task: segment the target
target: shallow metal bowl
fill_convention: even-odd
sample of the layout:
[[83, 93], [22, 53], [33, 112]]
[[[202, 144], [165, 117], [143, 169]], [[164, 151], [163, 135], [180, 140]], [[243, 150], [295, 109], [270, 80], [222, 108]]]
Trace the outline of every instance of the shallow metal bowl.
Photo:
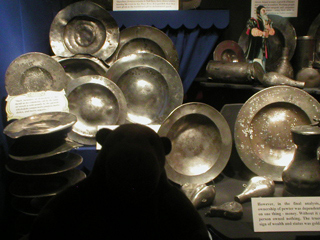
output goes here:
[[246, 62], [243, 50], [242, 49], [237, 42], [235, 42], [231, 40], [226, 40], [221, 42], [220, 42], [215, 49], [213, 53], [213, 59], [214, 61], [233, 62]]
[[173, 109], [182, 104], [183, 98], [183, 88], [181, 79], [175, 68], [165, 59], [157, 55], [149, 53], [142, 53], [138, 54], [131, 54], [116, 61], [109, 69], [106, 76], [117, 84], [124, 94], [128, 105], [127, 121], [130, 122], [144, 124], [160, 124], [170, 113]]
[[18, 57], [12, 61], [7, 69], [5, 77], [5, 87], [8, 94], [12, 96], [23, 94], [30, 92], [49, 91], [60, 91], [66, 88], [67, 84], [68, 78], [62, 66], [56, 61], [49, 56], [43, 53], [35, 52], [31, 52], [29, 53], [23, 54]]
[[97, 58], [89, 55], [76, 55], [72, 57], [65, 57], [53, 56], [53, 58], [61, 64], [65, 71], [67, 75], [70, 79], [75, 79], [84, 76], [91, 75], [95, 75], [106, 76], [106, 73], [109, 67], [108, 66], [105, 62], [100, 59]]
[[166, 136], [172, 141], [172, 151], [166, 158], [165, 168], [169, 179], [176, 183], [182, 185], [186, 183], [195, 183], [200, 184], [209, 182], [219, 175], [225, 167], [230, 157], [232, 146], [232, 141], [231, 132], [228, 124], [225, 119], [217, 110], [210, 106], [202, 103], [186, 103], [176, 108], [161, 125], [158, 132], [160, 136]]
[[276, 181], [282, 181], [282, 174], [283, 170], [290, 162], [293, 158], [295, 147], [292, 138], [291, 130], [294, 126], [303, 125], [307, 125], [313, 122], [313, 119], [319, 119], [320, 115], [320, 106], [319, 102], [306, 92], [300, 89], [289, 86], [276, 86], [267, 88], [255, 94], [247, 100], [240, 110], [236, 119], [234, 136], [236, 148], [242, 161], [252, 171], [258, 175], [262, 176], [266, 176]]
[[[160, 56], [164, 58], [168, 61], [175, 67], [178, 72], [179, 68], [179, 60], [178, 53], [172, 41], [165, 33], [158, 29], [154, 27], [150, 26], [139, 25], [123, 29], [120, 33], [119, 45], [115, 53], [113, 58], [113, 62], [123, 57], [131, 54], [142, 53], [152, 53]], [[109, 64], [112, 65], [112, 63]]]
[[97, 131], [97, 126], [102, 125], [115, 125], [124, 123], [127, 112], [127, 104], [124, 95], [118, 86], [110, 80], [101, 76], [93, 75], [91, 76], [84, 76], [72, 81], [68, 87], [67, 96], [70, 112], [77, 116], [77, 121], [74, 125], [72, 131], [84, 137], [94, 138]]
[[70, 128], [75, 124], [77, 120], [76, 116], [70, 113], [64, 112], [49, 112], [45, 113], [42, 113], [34, 115], [17, 120], [14, 121], [4, 128], [4, 134], [14, 139], [25, 136], [40, 135], [46, 134], [53, 133], [66, 130]]
[[89, 54], [104, 60], [111, 56], [117, 48], [119, 39], [119, 28], [113, 17], [102, 7], [90, 1], [81, 1], [69, 5], [63, 9], [56, 15], [51, 24], [49, 36], [51, 48], [55, 55], [65, 57], [70, 57], [77, 54]]

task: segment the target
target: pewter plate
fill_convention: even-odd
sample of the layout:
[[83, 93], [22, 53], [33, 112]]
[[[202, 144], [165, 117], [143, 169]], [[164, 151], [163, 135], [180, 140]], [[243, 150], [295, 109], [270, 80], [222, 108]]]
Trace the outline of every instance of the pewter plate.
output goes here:
[[66, 88], [68, 78], [62, 66], [48, 55], [42, 53], [36, 52], [32, 52], [21, 55], [11, 62], [6, 72], [5, 77], [5, 87], [8, 94], [12, 96], [23, 94], [30, 92], [49, 91], [60, 91]]
[[56, 132], [64, 130], [71, 127], [76, 123], [77, 119], [75, 115], [71, 113], [65, 112], [48, 112], [46, 113], [42, 113], [23, 118], [23, 119], [16, 120], [11, 123], [7, 126], [6, 126], [4, 130], [4, 134], [14, 139], [24, 136], [39, 135], [47, 134]]
[[117, 48], [119, 39], [119, 28], [113, 17], [102, 7], [90, 1], [80, 1], [69, 5], [63, 9], [56, 15], [51, 24], [49, 36], [51, 48], [55, 55], [63, 57], [70, 57], [77, 54], [89, 54], [104, 60], [111, 56]]
[[210, 181], [217, 177], [224, 169], [230, 157], [232, 146], [232, 138], [230, 129], [228, 124], [224, 117], [214, 108], [203, 103], [194, 102], [184, 104], [176, 108], [166, 119], [161, 125], [158, 132], [159, 135], [168, 137], [172, 143], [172, 150], [166, 158], [165, 168], [169, 179], [178, 184], [182, 185], [188, 183], [202, 184]]
[[233, 62], [243, 62], [247, 61], [245, 59], [244, 53], [242, 49], [237, 42], [230, 40], [227, 40], [220, 42], [215, 49], [213, 53], [213, 59], [214, 61]]
[[9, 186], [9, 190], [12, 195], [16, 197], [22, 197], [29, 198], [44, 197], [53, 196], [70, 186], [75, 184], [80, 181], [86, 178], [85, 173], [77, 169], [73, 169], [65, 172], [52, 175], [44, 176], [24, 176], [20, 177], [13, 181], [11, 185]]
[[115, 56], [113, 62], [123, 57], [131, 54], [144, 53], [151, 53], [155, 54], [164, 58], [168, 61], [174, 66], [177, 71], [179, 70], [179, 60], [178, 53], [172, 41], [165, 33], [158, 29], [154, 27], [150, 26], [139, 25], [123, 29], [120, 33], [119, 45], [115, 53]]
[[183, 88], [181, 79], [175, 68], [165, 59], [157, 55], [150, 53], [140, 53], [138, 54], [132, 54], [121, 58], [114, 63], [109, 69], [107, 73], [107, 77], [116, 83], [122, 91], [124, 93], [128, 106], [127, 122], [146, 124], [161, 124], [164, 119], [168, 116], [173, 109], [182, 104], [183, 100]]
[[5, 167], [10, 172], [21, 175], [48, 175], [55, 174], [70, 170], [76, 167], [82, 163], [83, 159], [79, 154], [68, 152], [69, 153], [64, 153], [56, 155], [51, 157], [45, 158], [29, 161], [19, 161], [12, 159], [8, 161]]
[[124, 123], [127, 115], [127, 102], [120, 88], [113, 82], [107, 78], [95, 75], [85, 76], [76, 79], [69, 84], [67, 90], [67, 97], [69, 105], [69, 111], [77, 116], [77, 121], [73, 126], [72, 132], [74, 132], [85, 137], [94, 138], [97, 131], [97, 126], [102, 125], [118, 125]]
[[106, 73], [109, 67], [104, 61], [95, 57], [88, 55], [75, 55], [77, 56], [69, 57], [65, 57], [53, 56], [53, 58], [61, 64], [70, 80], [89, 75], [95, 75], [106, 76]]
[[[296, 48], [296, 38], [297, 38], [295, 29], [292, 25], [287, 19], [277, 15], [267, 15], [272, 20], [273, 24], [273, 28], [275, 29], [275, 35], [269, 37], [268, 39], [270, 46], [269, 56], [266, 62], [266, 70], [269, 72], [275, 70], [282, 56], [283, 48], [287, 47], [289, 51], [289, 60], [291, 60]], [[244, 29], [238, 41], [239, 44], [245, 53], [248, 49], [249, 41], [249, 37], [246, 33], [247, 29]]]
[[260, 176], [266, 176], [276, 181], [282, 181], [282, 175], [283, 169], [292, 161], [295, 148], [290, 130], [295, 126], [302, 125], [307, 125], [313, 123], [313, 119], [319, 119], [320, 115], [320, 105], [318, 101], [305, 91], [291, 86], [276, 86], [267, 88], [256, 93], [246, 101], [240, 110], [236, 119], [234, 135], [236, 148], [242, 161], [251, 171]]

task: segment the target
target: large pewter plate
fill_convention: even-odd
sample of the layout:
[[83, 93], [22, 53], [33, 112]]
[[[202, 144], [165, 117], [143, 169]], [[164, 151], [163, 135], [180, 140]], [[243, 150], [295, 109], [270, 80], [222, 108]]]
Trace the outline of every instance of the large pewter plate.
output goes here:
[[46, 113], [42, 113], [23, 118], [18, 120], [14, 121], [7, 126], [6, 126], [4, 130], [4, 134], [5, 134], [11, 138], [15, 139], [24, 136], [40, 135], [52, 133], [60, 131], [67, 129], [71, 127], [76, 123], [77, 119], [75, 115], [71, 113], [65, 112], [48, 112]]
[[160, 56], [164, 58], [168, 61], [174, 66], [177, 71], [179, 70], [179, 60], [178, 53], [172, 41], [165, 33], [158, 29], [154, 27], [150, 26], [139, 25], [123, 29], [120, 33], [119, 45], [115, 53], [114, 61], [128, 55], [138, 53], [152, 53]]
[[257, 175], [269, 177], [276, 181], [282, 181], [282, 174], [283, 170], [290, 162], [293, 158], [295, 147], [292, 138], [291, 131], [292, 127], [300, 125], [308, 125], [312, 123], [314, 118], [319, 119], [320, 115], [320, 105], [318, 101], [305, 91], [291, 86], [275, 86], [264, 89], [258, 92], [248, 99], [239, 111], [236, 121], [234, 135], [236, 148], [241, 159], [247, 167]]
[[35, 52], [31, 52], [29, 53], [23, 54], [18, 57], [12, 61], [7, 69], [5, 76], [5, 87], [8, 94], [12, 96], [23, 94], [30, 92], [49, 91], [60, 91], [66, 88], [67, 84], [68, 78], [62, 66], [50, 56], [43, 53]]
[[229, 160], [232, 148], [232, 135], [228, 124], [224, 117], [215, 108], [203, 103], [194, 102], [184, 104], [176, 108], [166, 119], [161, 125], [158, 132], [159, 135], [168, 137], [172, 143], [172, 150], [166, 158], [165, 168], [169, 179], [181, 185], [188, 183], [204, 184], [216, 178], [223, 170]]
[[102, 125], [116, 125], [124, 123], [127, 115], [127, 104], [124, 96], [120, 88], [113, 82], [107, 78], [96, 75], [92, 75], [88, 76], [84, 76], [74, 80], [68, 85], [67, 92], [67, 97], [69, 104], [69, 111], [77, 116], [77, 121], [73, 126], [72, 132], [84, 137], [94, 138], [97, 131], [97, 126]]
[[63, 9], [56, 15], [51, 24], [49, 36], [51, 48], [55, 55], [63, 57], [70, 57], [77, 54], [89, 54], [104, 60], [110, 57], [117, 48], [119, 39], [119, 28], [113, 17], [102, 7], [90, 1], [81, 1], [71, 4]]
[[168, 116], [173, 109], [182, 104], [183, 100], [183, 88], [181, 79], [175, 68], [165, 59], [157, 55], [150, 53], [141, 53], [137, 54], [133, 54], [123, 57], [115, 62], [109, 69], [106, 76], [117, 84], [124, 94], [128, 105], [127, 122], [146, 124], [161, 124], [164, 119]]
[[[283, 53], [283, 47], [287, 47], [289, 51], [288, 57], [290, 61], [296, 49], [296, 40], [297, 38], [295, 29], [292, 25], [287, 19], [277, 15], [267, 15], [272, 20], [273, 24], [273, 28], [275, 29], [275, 35], [269, 36], [268, 40], [270, 45], [270, 50], [268, 54], [268, 58], [266, 62], [266, 69], [268, 72], [275, 71]], [[246, 33], [246, 29], [244, 29], [238, 41], [239, 44], [245, 53], [247, 51], [249, 44], [249, 37]]]

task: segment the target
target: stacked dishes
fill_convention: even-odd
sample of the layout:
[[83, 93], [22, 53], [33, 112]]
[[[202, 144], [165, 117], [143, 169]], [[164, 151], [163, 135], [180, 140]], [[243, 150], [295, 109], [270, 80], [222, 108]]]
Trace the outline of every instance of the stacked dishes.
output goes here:
[[82, 163], [82, 157], [69, 151], [81, 145], [66, 140], [66, 136], [76, 122], [76, 118], [73, 114], [62, 112], [53, 112], [49, 113], [44, 113], [13, 121], [4, 129], [4, 133], [9, 137], [12, 142], [9, 146], [9, 154], [10, 158], [6, 164], [6, 169], [10, 172], [14, 174], [14, 178], [9, 187], [9, 191], [13, 195], [12, 202], [13, 207], [23, 214], [29, 216], [36, 216], [47, 201], [52, 197], [67, 187], [72, 185], [85, 178], [85, 173], [75, 168]]

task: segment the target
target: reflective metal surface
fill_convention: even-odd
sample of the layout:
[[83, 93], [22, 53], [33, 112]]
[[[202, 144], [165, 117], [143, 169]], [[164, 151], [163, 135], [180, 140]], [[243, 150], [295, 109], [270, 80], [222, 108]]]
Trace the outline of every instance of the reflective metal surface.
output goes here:
[[300, 88], [304, 88], [305, 86], [305, 82], [299, 81], [294, 80], [285, 76], [282, 74], [275, 72], [268, 72], [264, 74], [262, 80], [259, 82], [263, 83], [261, 84], [268, 87], [270, 86], [281, 85], [286, 85]]
[[77, 119], [75, 115], [70, 113], [64, 112], [48, 112], [46, 113], [42, 113], [38, 114], [18, 120], [13, 121], [13, 122], [6, 126], [3, 132], [11, 138], [15, 139], [23, 136], [38, 135], [53, 133], [59, 131], [67, 129], [71, 127], [76, 123]]
[[275, 184], [273, 180], [271, 178], [263, 176], [255, 176], [257, 177], [252, 177], [246, 186], [243, 192], [238, 195], [235, 196], [235, 201], [239, 202], [240, 203], [251, 200], [252, 197], [262, 197], [273, 196], [273, 195], [275, 191]]
[[77, 116], [77, 121], [73, 126], [72, 131], [82, 136], [94, 138], [97, 131], [97, 125], [117, 125], [125, 122], [127, 111], [127, 103], [121, 89], [113, 82], [107, 78], [101, 76], [93, 75], [91, 76], [84, 76], [72, 81], [68, 86], [67, 93], [67, 97], [69, 104], [69, 111]]
[[315, 40], [315, 44], [314, 61], [316, 62], [320, 62], [320, 14], [318, 14], [318, 15], [313, 21], [309, 28], [307, 35], [313, 37]]
[[143, 53], [152, 53], [160, 56], [164, 58], [168, 61], [174, 66], [177, 71], [179, 70], [179, 60], [178, 53], [171, 39], [162, 31], [154, 27], [150, 26], [145, 26], [142, 25], [138, 26], [129, 27], [124, 29], [120, 32], [120, 36], [119, 45], [115, 53], [113, 61], [132, 54]]
[[224, 40], [218, 44], [213, 53], [213, 59], [214, 61], [233, 62], [246, 62], [243, 49], [241, 48], [237, 42], [230, 40]]
[[45, 158], [29, 161], [19, 161], [12, 159], [9, 160], [6, 165], [6, 169], [10, 172], [17, 174], [24, 175], [49, 175], [58, 173], [66, 171], [74, 168], [81, 164], [83, 159], [79, 154], [71, 153], [64, 153], [56, 155], [51, 157]]
[[90, 75], [97, 75], [106, 76], [106, 73], [109, 67], [105, 62], [100, 59], [97, 58], [89, 55], [75, 55], [75, 56], [67, 58], [68, 57], [63, 57], [53, 56], [53, 58], [61, 64], [65, 71], [67, 75], [70, 79], [75, 79], [83, 76]]
[[9, 187], [9, 190], [12, 195], [18, 197], [32, 198], [41, 197], [53, 196], [68, 187], [86, 178], [85, 173], [77, 169], [73, 169], [65, 172], [52, 175], [44, 176], [24, 176], [20, 177], [13, 181]]
[[127, 122], [145, 124], [161, 124], [164, 119], [168, 116], [173, 109], [182, 104], [183, 100], [183, 88], [181, 78], [176, 70], [168, 61], [161, 57], [150, 53], [142, 53], [138, 54], [131, 54], [116, 61], [109, 69], [106, 76], [117, 84], [124, 94], [128, 105]]
[[12, 96], [18, 95], [30, 92], [49, 91], [60, 91], [66, 88], [67, 84], [68, 78], [62, 66], [56, 61], [49, 56], [43, 53], [35, 52], [32, 52], [21, 55], [11, 62], [7, 69], [5, 77], [5, 87], [8, 94]]
[[240, 110], [236, 119], [234, 136], [236, 148], [241, 159], [248, 168], [259, 176], [265, 176], [277, 181], [282, 181], [281, 175], [284, 167], [288, 165], [293, 158], [295, 147], [292, 139], [291, 128], [298, 125], [306, 125], [312, 123], [314, 118], [320, 118], [320, 105], [318, 101], [305, 91], [291, 86], [273, 86], [260, 91], [255, 94], [247, 100]]
[[[266, 71], [275, 71], [277, 66], [278, 62], [282, 56], [283, 47], [287, 47], [289, 52], [288, 59], [291, 60], [296, 48], [296, 38], [297, 38], [295, 29], [292, 25], [287, 19], [282, 17], [278, 15], [267, 15], [272, 20], [273, 24], [273, 28], [275, 29], [275, 35], [268, 37], [269, 44], [271, 49], [268, 53], [268, 58], [266, 62]], [[249, 37], [246, 33], [247, 29], [244, 29], [238, 41], [239, 44], [245, 53], [247, 51], [249, 42]]]
[[243, 214], [243, 208], [241, 204], [237, 202], [227, 202], [217, 206], [211, 206], [209, 210], [205, 215], [205, 216], [212, 217], [222, 217], [228, 219], [237, 220], [242, 218]]
[[80, 1], [69, 5], [58, 13], [52, 21], [49, 35], [51, 48], [55, 55], [63, 57], [70, 57], [77, 54], [89, 54], [104, 60], [111, 56], [117, 48], [119, 39], [119, 28], [113, 17], [102, 7], [90, 1]]
[[228, 162], [231, 153], [232, 141], [231, 132], [228, 124], [222, 115], [215, 109], [207, 104], [195, 102], [184, 104], [176, 108], [161, 125], [158, 132], [160, 136], [166, 136], [172, 141], [172, 150], [167, 157], [165, 168], [169, 179], [181, 185], [188, 183], [195, 183], [199, 184], [206, 183], [212, 180], [220, 174]]
[[68, 139], [66, 139], [63, 143], [56, 147], [54, 149], [44, 153], [36, 153], [38, 152], [36, 148], [34, 151], [35, 152], [34, 154], [26, 155], [21, 155], [21, 151], [19, 151], [19, 147], [17, 147], [17, 151], [12, 152], [11, 153], [9, 149], [9, 157], [15, 160], [24, 161], [28, 161], [33, 160], [50, 157], [58, 154], [67, 152], [73, 149], [83, 146], [82, 144], [75, 142], [71, 141]]
[[185, 183], [181, 188], [182, 190], [186, 195], [192, 203], [196, 209], [198, 209], [209, 206], [214, 202], [215, 197], [216, 193], [215, 189], [213, 185], [199, 184], [193, 184]]

